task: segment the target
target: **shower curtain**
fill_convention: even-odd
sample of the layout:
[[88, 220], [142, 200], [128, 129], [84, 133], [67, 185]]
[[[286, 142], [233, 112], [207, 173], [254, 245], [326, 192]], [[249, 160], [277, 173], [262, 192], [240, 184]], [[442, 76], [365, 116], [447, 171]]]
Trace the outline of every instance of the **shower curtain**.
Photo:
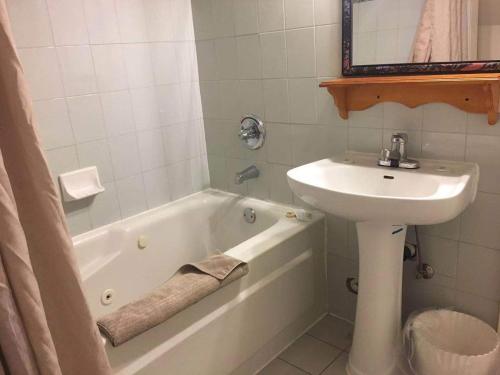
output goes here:
[[101, 340], [83, 295], [80, 278], [72, 250], [72, 243], [65, 224], [64, 216], [55, 186], [52, 180], [36, 134], [31, 104], [23, 74], [14, 46], [8, 19], [5, 0], [0, 0], [0, 375], [29, 375], [33, 374], [54, 375], [103, 375], [111, 372]]
[[412, 53], [409, 61], [415, 63], [438, 62], [472, 61], [477, 59], [478, 29], [478, 20], [479, 0], [426, 0], [419, 25], [417, 30]]

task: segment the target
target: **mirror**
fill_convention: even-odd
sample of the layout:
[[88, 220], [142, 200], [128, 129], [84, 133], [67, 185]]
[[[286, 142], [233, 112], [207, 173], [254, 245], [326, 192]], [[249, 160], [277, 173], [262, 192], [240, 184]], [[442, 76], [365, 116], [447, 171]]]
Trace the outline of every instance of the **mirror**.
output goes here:
[[398, 74], [484, 72], [500, 72], [500, 0], [343, 0], [343, 75], [375, 75]]

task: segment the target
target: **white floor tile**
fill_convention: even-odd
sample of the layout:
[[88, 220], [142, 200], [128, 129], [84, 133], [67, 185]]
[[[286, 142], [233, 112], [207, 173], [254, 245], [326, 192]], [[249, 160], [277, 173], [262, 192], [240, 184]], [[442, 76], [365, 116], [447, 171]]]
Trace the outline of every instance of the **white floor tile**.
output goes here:
[[347, 375], [346, 368], [346, 367], [348, 360], [348, 354], [346, 353], [342, 353], [335, 361], [335, 362], [328, 367], [321, 375]]
[[328, 315], [307, 332], [310, 335], [318, 339], [326, 342], [342, 350], [345, 350], [349, 348], [352, 342], [353, 330], [353, 325], [347, 322], [329, 315]]
[[295, 367], [280, 359], [275, 359], [260, 372], [259, 371], [259, 375], [304, 375], [308, 373], [306, 373]]
[[313, 375], [319, 375], [341, 352], [340, 350], [321, 341], [309, 335], [305, 335], [300, 338], [284, 352], [280, 356], [280, 358], [293, 365]]

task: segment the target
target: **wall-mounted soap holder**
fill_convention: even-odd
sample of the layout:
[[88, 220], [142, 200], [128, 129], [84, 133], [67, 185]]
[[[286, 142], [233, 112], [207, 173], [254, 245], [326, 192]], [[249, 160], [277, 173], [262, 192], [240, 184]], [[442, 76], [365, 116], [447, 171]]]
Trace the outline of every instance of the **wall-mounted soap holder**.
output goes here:
[[97, 168], [94, 166], [77, 170], [62, 174], [59, 176], [59, 180], [64, 201], [69, 202], [82, 199], [96, 195], [105, 191], [105, 190], [100, 181]]

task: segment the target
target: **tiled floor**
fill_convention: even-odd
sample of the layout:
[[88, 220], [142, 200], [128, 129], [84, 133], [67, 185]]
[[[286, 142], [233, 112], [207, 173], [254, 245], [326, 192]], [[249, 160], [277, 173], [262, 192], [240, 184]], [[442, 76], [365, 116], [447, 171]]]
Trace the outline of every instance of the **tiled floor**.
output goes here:
[[346, 375], [345, 368], [352, 339], [353, 326], [349, 323], [329, 315], [327, 315], [311, 329], [288, 348], [259, 373], [259, 375]]

